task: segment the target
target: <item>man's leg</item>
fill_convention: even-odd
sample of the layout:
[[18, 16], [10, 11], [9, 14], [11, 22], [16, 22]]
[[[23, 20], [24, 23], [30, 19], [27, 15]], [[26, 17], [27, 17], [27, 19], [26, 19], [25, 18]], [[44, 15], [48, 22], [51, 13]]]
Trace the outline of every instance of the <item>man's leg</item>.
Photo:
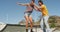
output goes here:
[[47, 32], [50, 32], [50, 28], [48, 22], [48, 20], [49, 16], [44, 16], [44, 20], [47, 30]]
[[25, 15], [26, 23], [26, 32], [28, 32], [28, 24], [29, 18], [28, 20], [28, 15]]
[[43, 22], [43, 18], [42, 16], [40, 24], [41, 28], [42, 32], [44, 28], [42, 27], [44, 27]]
[[31, 32], [34, 32], [32, 31], [33, 27], [32, 16], [30, 14], [29, 19], [31, 27]]

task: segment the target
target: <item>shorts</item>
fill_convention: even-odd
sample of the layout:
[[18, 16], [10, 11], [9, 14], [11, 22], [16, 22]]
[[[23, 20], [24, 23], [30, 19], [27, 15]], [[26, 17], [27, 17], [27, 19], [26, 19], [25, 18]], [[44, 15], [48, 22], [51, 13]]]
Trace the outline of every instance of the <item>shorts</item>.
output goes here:
[[31, 11], [23, 13], [26, 14], [24, 15], [30, 17], [32, 12], [33, 11], [29, 12]]

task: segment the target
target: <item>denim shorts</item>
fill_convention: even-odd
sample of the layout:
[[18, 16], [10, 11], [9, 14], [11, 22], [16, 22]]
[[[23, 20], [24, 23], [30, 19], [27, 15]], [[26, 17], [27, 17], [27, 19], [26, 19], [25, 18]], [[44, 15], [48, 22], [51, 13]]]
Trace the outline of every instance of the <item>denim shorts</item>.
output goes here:
[[24, 15], [30, 17], [32, 12], [33, 11], [30, 11], [28, 12], [23, 13], [26, 14]]

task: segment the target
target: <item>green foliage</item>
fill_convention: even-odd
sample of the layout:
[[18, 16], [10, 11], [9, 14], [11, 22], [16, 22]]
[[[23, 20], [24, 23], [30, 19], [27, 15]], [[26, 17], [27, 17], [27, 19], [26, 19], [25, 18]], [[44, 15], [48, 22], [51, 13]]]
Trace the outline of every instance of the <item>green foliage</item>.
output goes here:
[[51, 23], [50, 26], [50, 28], [52, 28], [56, 27], [55, 24], [56, 23]]
[[54, 28], [55, 27], [56, 19], [54, 16], [50, 16], [48, 22], [49, 20], [50, 26], [50, 28]]

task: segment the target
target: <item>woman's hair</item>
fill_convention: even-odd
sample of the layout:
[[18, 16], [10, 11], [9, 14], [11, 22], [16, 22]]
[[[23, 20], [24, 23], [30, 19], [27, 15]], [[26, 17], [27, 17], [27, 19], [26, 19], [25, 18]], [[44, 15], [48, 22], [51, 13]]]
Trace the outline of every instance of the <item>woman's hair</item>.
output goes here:
[[35, 0], [31, 0], [34, 2], [35, 2]]
[[43, 1], [41, 0], [37, 1], [40, 2], [43, 4]]
[[[34, 5], [29, 5], [33, 8], [34, 8]], [[36, 1], [34, 0], [30, 0], [34, 2]]]
[[31, 5], [32, 8], [34, 8], [34, 5]]

